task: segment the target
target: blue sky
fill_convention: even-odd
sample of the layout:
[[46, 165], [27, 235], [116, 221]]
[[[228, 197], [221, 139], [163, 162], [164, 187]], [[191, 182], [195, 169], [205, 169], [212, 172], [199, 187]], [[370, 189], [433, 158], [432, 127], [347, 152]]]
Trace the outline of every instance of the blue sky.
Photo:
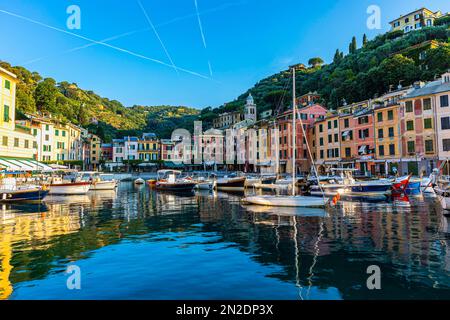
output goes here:
[[[0, 10], [19, 15], [24, 19], [0, 11], [0, 28], [3, 32], [0, 48], [0, 59], [16, 65], [21, 65], [59, 81], [67, 80], [111, 99], [116, 99], [128, 106], [170, 104], [196, 107], [217, 106], [232, 100], [263, 78], [286, 68], [291, 64], [301, 62], [306, 63], [310, 57], [319, 56], [329, 63], [337, 47], [346, 52], [352, 36], [356, 34], [359, 45], [364, 32], [370, 38], [389, 29], [388, 22], [401, 14], [425, 6], [433, 10], [450, 11], [450, 2], [446, 0], [419, 1], [415, 0], [318, 0], [314, 1], [296, 0], [196, 0], [205, 42], [201, 33], [194, 0], [140, 0], [151, 23], [147, 19], [137, 0], [120, 1], [116, 0], [0, 0]], [[366, 28], [367, 8], [374, 3], [381, 8], [382, 30], [370, 30]], [[69, 30], [66, 26], [67, 15], [66, 10], [69, 5], [78, 5], [81, 9], [81, 30]], [[92, 42], [62, 31], [67, 31], [91, 40], [99, 41], [127, 33], [129, 34], [107, 42], [111, 47], [97, 44], [78, 49]], [[152, 29], [151, 24], [156, 28], [161, 43]], [[23, 18], [38, 21], [40, 25]], [[172, 62], [179, 70], [172, 69]]]

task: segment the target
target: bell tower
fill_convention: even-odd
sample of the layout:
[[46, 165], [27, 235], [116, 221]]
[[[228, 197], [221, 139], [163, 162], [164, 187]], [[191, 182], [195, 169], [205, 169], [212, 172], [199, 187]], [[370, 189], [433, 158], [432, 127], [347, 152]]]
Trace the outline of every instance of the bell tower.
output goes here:
[[251, 94], [250, 93], [246, 100], [246, 104], [244, 110], [244, 120], [251, 120], [254, 122], [256, 122], [257, 118], [256, 111], [257, 113], [255, 102], [254, 104], [254, 100]]

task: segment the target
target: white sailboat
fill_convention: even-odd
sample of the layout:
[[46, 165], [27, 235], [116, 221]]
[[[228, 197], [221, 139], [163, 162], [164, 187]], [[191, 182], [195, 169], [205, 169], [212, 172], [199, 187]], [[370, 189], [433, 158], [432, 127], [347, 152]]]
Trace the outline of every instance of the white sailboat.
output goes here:
[[[328, 204], [329, 200], [324, 197], [318, 198], [296, 195], [296, 123], [296, 105], [295, 82], [295, 68], [292, 68], [293, 82], [293, 137], [292, 135], [293, 141], [292, 172], [292, 195], [275, 195], [270, 195], [252, 196], [242, 199], [242, 202], [248, 204], [279, 207], [324, 207]], [[306, 137], [302, 122], [301, 127], [304, 135]], [[308, 143], [307, 145], [309, 154], [312, 159]], [[315, 166], [313, 166], [315, 171], [316, 176], [318, 176]]]

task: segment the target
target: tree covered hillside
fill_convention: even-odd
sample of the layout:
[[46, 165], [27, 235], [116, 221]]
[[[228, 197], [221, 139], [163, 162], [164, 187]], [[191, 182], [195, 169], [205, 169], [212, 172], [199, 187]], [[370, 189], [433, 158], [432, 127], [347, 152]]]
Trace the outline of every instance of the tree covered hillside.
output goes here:
[[[410, 85], [415, 81], [420, 80], [425, 81], [432, 80], [450, 68], [450, 48], [449, 44], [450, 32], [447, 21], [441, 21], [439, 26], [425, 28], [405, 34], [401, 32], [392, 32], [381, 35], [370, 41], [365, 36], [361, 39], [363, 44], [358, 50], [355, 36], [349, 44], [349, 53], [345, 55], [337, 49], [333, 62], [327, 65], [323, 65], [323, 60], [317, 57], [309, 60], [310, 67], [302, 70], [298, 70], [296, 75], [297, 95], [316, 91], [322, 95], [324, 104], [330, 109], [334, 109], [342, 104], [343, 99], [350, 103], [373, 98], [386, 92], [391, 88], [396, 88], [400, 83], [404, 86]], [[270, 109], [276, 111], [280, 104], [286, 106], [290, 104], [291, 88], [291, 72], [287, 70], [261, 80], [253, 87], [233, 101], [215, 109], [209, 108], [202, 111], [201, 118], [210, 122], [218, 113], [241, 109], [249, 92], [253, 95], [258, 106], [258, 113]], [[431, 39], [439, 47], [427, 50], [424, 55], [418, 56], [422, 46], [429, 47]]]
[[9, 63], [0, 61], [0, 66], [12, 72], [18, 76], [19, 83], [17, 87], [16, 100], [17, 113], [19, 118], [25, 113], [41, 112], [81, 126], [89, 128], [91, 132], [99, 134], [104, 141], [109, 141], [113, 138], [131, 134], [139, 135], [144, 131], [154, 132], [161, 137], [170, 137], [170, 132], [179, 127], [193, 128], [193, 120], [199, 111], [193, 108], [168, 106], [136, 106], [128, 108], [118, 101], [102, 97], [92, 91], [80, 89], [77, 84], [64, 81], [58, 83], [52, 78], [42, 78], [39, 73], [30, 71], [23, 67], [18, 66], [12, 67]]

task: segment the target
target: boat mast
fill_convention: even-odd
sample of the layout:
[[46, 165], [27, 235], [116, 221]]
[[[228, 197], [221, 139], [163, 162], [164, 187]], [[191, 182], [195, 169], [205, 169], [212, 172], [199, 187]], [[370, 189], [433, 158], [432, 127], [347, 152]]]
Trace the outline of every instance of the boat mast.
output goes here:
[[293, 128], [292, 132], [293, 136], [292, 139], [293, 143], [292, 168], [292, 195], [295, 196], [296, 192], [295, 187], [296, 189], [296, 94], [295, 71], [295, 67], [292, 67], [293, 83], [293, 95], [292, 93], [293, 99]]

